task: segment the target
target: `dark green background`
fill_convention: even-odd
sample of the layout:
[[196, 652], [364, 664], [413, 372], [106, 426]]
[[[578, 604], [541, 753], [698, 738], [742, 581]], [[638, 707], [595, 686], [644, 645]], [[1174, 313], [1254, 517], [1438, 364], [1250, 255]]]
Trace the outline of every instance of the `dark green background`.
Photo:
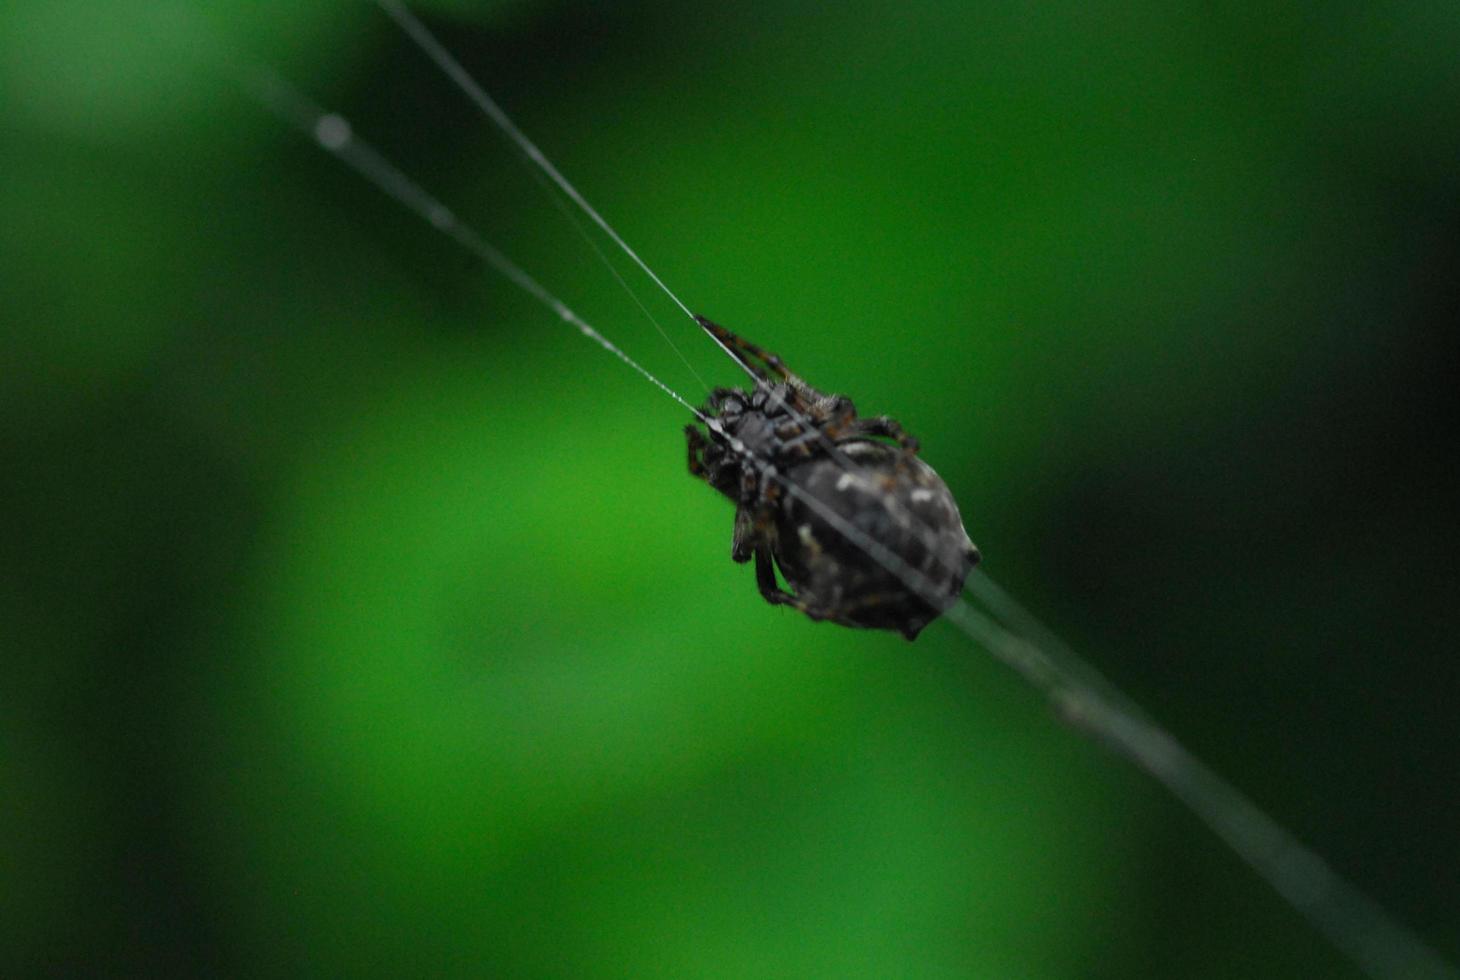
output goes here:
[[[469, 104], [369, 5], [52, 2], [9, 3], [0, 14], [0, 644], [0, 974], [192, 972], [550, 976], [1341, 977], [1354, 971], [1160, 789], [1075, 733], [947, 623], [914, 643], [814, 624], [759, 600], [749, 570], [728, 561], [731, 507], [683, 473], [683, 411], [266, 113], [228, 79], [252, 60], [271, 64], [325, 103], [691, 400], [704, 390]], [[1456, 456], [1452, 434], [1460, 260], [1460, 7], [1453, 3], [670, 4], [456, 3], [421, 5], [452, 48], [691, 306], [778, 351], [810, 381], [902, 418], [957, 494], [990, 571], [1217, 768], [1449, 956], [1460, 954]], [[706, 380], [731, 384], [737, 371], [648, 287], [640, 293]]]

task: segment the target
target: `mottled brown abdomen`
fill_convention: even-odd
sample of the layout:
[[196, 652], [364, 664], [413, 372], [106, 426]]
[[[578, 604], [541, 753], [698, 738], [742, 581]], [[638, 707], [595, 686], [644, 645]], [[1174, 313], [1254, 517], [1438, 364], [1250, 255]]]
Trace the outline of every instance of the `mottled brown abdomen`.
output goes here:
[[980, 555], [964, 529], [955, 501], [941, 478], [924, 462], [891, 446], [870, 440], [852, 440], [838, 446], [855, 465], [848, 470], [832, 457], [816, 457], [787, 472], [787, 477], [818, 504], [884, 548], [921, 577], [921, 594], [830, 522], [813, 506], [794, 495], [783, 497], [777, 518], [773, 556], [789, 587], [822, 617], [848, 626], [897, 630], [910, 639], [955, 600]]

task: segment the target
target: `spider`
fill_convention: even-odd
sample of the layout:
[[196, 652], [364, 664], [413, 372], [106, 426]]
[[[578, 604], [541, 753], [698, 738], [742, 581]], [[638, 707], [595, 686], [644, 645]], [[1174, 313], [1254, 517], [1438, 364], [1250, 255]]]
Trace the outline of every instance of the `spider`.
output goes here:
[[[693, 424], [686, 427], [689, 471], [737, 504], [730, 557], [739, 564], [755, 559], [757, 586], [769, 604], [791, 606], [812, 618], [853, 627], [896, 630], [911, 640], [957, 598], [966, 577], [981, 557], [964, 529], [953, 495], [935, 471], [916, 456], [920, 444], [889, 416], [859, 417], [850, 398], [820, 392], [788, 370], [780, 359], [700, 315], [699, 325], [721, 341], [760, 382], [753, 394], [736, 388], [714, 388], [703, 411], [712, 421], [708, 436]], [[819, 515], [802, 497], [812, 498], [902, 560], [928, 583], [920, 594]], [[802, 495], [788, 494], [777, 476], [800, 488]], [[782, 590], [776, 578], [777, 568], [791, 591]]]

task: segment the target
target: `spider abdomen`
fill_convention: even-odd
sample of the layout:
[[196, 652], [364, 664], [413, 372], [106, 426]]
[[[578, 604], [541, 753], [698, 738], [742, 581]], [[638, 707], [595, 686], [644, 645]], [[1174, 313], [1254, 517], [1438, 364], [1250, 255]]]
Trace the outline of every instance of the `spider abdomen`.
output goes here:
[[[955, 600], [980, 555], [964, 529], [955, 501], [943, 480], [926, 463], [891, 446], [870, 440], [844, 442], [839, 447], [855, 466], [848, 468], [829, 456], [818, 456], [792, 469], [787, 475], [816, 505], [788, 494], [778, 509], [772, 554], [788, 586], [805, 603], [808, 612], [848, 626], [897, 630], [910, 639]], [[847, 525], [886, 550], [907, 569], [893, 569], [842, 530]], [[837, 516], [835, 524], [825, 516], [826, 510]], [[918, 589], [904, 579], [912, 577]]]

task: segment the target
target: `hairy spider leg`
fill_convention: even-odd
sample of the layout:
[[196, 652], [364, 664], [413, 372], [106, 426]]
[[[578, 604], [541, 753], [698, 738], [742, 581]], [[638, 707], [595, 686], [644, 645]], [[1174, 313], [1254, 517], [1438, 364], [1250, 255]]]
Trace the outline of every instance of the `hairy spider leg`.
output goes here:
[[698, 313], [695, 318], [702, 328], [728, 346], [737, 359], [763, 381], [773, 377], [783, 381], [801, 381], [784, 364], [779, 357], [740, 337]]
[[756, 525], [750, 508], [743, 506], [737, 506], [732, 537], [731, 558], [735, 563], [742, 564], [750, 560], [757, 546]]
[[688, 470], [692, 476], [709, 482], [709, 474], [704, 462], [703, 453], [709, 442], [694, 425], [686, 425], [685, 430], [687, 442]]
[[748, 403], [749, 400], [743, 392], [738, 389], [725, 387], [715, 387], [710, 391], [709, 404], [712, 406], [720, 406], [727, 400], [732, 397], [737, 398], [743, 402]]
[[741, 494], [739, 505], [742, 509], [753, 509], [755, 530], [759, 532], [768, 531], [774, 521], [776, 505], [780, 502], [782, 495], [773, 467], [766, 466], [758, 468], [747, 467], [742, 471]]
[[826, 620], [829, 614], [823, 610], [812, 606], [802, 599], [781, 589], [776, 579], [772, 558], [768, 547], [761, 545], [755, 549], [757, 585], [763, 598], [772, 605], [787, 605], [803, 613], [814, 621]]
[[832, 432], [824, 432], [814, 427], [804, 430], [798, 428], [800, 434], [788, 439], [780, 448], [781, 452], [786, 455], [810, 456], [812, 452], [812, 443], [817, 442], [825, 436], [834, 440], [838, 437]]
[[919, 440], [905, 431], [899, 422], [889, 416], [883, 415], [870, 418], [854, 419], [845, 432], [846, 436], [859, 436], [866, 435], [887, 437], [895, 440], [901, 449], [911, 454], [916, 454], [920, 447]]
[[[781, 450], [805, 456], [810, 454], [810, 443], [824, 439], [836, 440], [863, 435], [885, 436], [895, 440], [902, 449], [911, 454], [917, 454], [919, 441], [905, 432], [897, 421], [885, 415], [863, 420], [858, 418], [854, 407], [839, 396], [824, 396], [787, 368], [780, 357], [741, 337], [697, 313], [694, 318], [705, 330], [725, 344], [739, 361], [764, 382], [774, 377], [788, 384], [791, 398], [779, 406], [794, 416], [794, 421], [778, 430], [778, 435], [787, 440]], [[824, 404], [842, 402], [834, 418], [826, 419]], [[801, 427], [802, 420], [815, 423], [807, 430]], [[715, 389], [717, 394], [725, 389]]]

